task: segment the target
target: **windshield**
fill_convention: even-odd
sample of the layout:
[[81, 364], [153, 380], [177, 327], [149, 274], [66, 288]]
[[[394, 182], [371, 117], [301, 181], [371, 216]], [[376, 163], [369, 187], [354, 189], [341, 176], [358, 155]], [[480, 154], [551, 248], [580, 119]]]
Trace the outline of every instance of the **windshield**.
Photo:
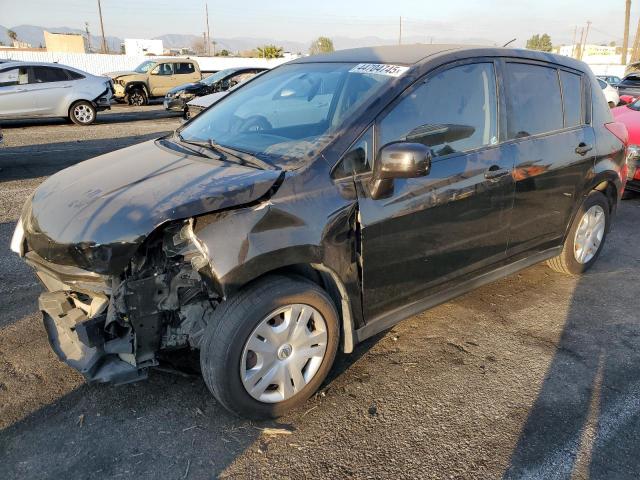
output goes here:
[[215, 73], [201, 80], [200, 83], [206, 84], [206, 85], [210, 86], [236, 71], [236, 69], [226, 69]]
[[393, 76], [377, 73], [363, 73], [363, 69], [355, 69], [356, 64], [344, 63], [287, 64], [262, 75], [226, 97], [184, 127], [180, 132], [184, 140], [205, 142], [211, 140], [218, 144], [260, 156], [272, 164], [294, 168], [285, 164], [315, 156], [340, 130], [343, 125], [358, 108], [373, 101], [383, 86], [392, 80]]
[[151, 61], [144, 61], [134, 69], [135, 72], [140, 73], [147, 73], [156, 63], [157, 62]]

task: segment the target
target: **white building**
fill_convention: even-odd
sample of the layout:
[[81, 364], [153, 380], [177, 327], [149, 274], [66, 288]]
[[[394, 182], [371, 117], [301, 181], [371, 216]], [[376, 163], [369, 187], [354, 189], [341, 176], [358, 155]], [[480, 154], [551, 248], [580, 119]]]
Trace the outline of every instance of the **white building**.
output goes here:
[[161, 55], [164, 53], [162, 40], [140, 39], [124, 39], [124, 46], [125, 54], [131, 56]]

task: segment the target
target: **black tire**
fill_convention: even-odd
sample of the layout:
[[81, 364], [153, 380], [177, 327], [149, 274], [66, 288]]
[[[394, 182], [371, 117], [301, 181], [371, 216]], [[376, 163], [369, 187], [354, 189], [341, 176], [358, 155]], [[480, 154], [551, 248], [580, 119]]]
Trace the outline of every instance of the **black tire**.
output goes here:
[[[239, 416], [256, 419], [275, 418], [304, 403], [319, 387], [332, 367], [338, 347], [340, 330], [336, 308], [328, 294], [314, 283], [303, 278], [280, 276], [267, 276], [245, 288], [236, 295], [219, 305], [206, 329], [201, 345], [200, 358], [202, 373], [206, 384], [218, 401], [229, 411]], [[240, 366], [245, 343], [258, 324], [271, 313], [281, 307], [296, 303], [310, 305], [322, 315], [327, 327], [327, 344], [325, 354], [316, 373], [301, 391], [286, 400], [276, 403], [267, 403], [259, 401], [250, 395], [245, 388], [240, 377]]]
[[69, 114], [68, 118], [74, 123], [78, 125], [85, 126], [89, 125], [95, 122], [97, 115], [97, 111], [95, 107], [91, 102], [85, 101], [78, 101], [73, 103], [69, 109]]
[[145, 92], [142, 88], [135, 88], [128, 93], [125, 97], [126, 102], [132, 106], [144, 106], [148, 104], [148, 98]]
[[[611, 214], [610, 213], [610, 206], [606, 196], [599, 191], [593, 190], [585, 199], [577, 212], [567, 236], [561, 254], [547, 261], [550, 268], [557, 272], [569, 275], [580, 275], [589, 269], [596, 261], [601, 252], [606, 240], [610, 227]], [[605, 218], [605, 226], [603, 236], [597, 250], [589, 261], [581, 263], [576, 259], [575, 250], [575, 246], [576, 232], [585, 213], [590, 209], [596, 205], [601, 207], [604, 212]]]

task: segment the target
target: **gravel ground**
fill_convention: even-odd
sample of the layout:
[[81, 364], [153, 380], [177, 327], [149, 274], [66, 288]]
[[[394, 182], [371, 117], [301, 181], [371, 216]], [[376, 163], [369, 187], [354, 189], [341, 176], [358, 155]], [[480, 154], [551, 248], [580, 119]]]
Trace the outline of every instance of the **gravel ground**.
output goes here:
[[6, 144], [0, 153], [0, 478], [169, 478], [181, 479], [236, 478], [638, 478], [640, 471], [640, 323], [639, 312], [640, 253], [634, 240], [640, 220], [640, 200], [623, 201], [613, 230], [597, 266], [579, 280], [556, 274], [541, 264], [410, 319], [359, 346], [355, 354], [340, 358], [321, 391], [300, 409], [274, 422], [249, 422], [229, 416], [208, 393], [201, 377], [152, 372], [148, 381], [119, 387], [87, 386], [75, 372], [57, 360], [48, 345], [35, 304], [39, 288], [32, 273], [8, 249], [8, 242], [23, 201], [44, 177], [69, 164], [149, 138], [179, 126], [179, 120], [156, 107], [137, 108], [118, 107], [100, 116], [100, 123], [86, 128], [52, 122], [4, 124]]

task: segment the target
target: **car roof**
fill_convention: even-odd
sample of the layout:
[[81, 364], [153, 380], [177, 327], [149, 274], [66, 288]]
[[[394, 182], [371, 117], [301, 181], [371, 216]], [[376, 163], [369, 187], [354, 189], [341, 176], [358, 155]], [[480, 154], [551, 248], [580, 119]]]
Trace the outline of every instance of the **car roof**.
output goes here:
[[41, 62], [21, 61], [11, 60], [7, 62], [0, 64], [2, 69], [15, 66], [20, 67], [39, 66], [48, 67], [56, 67], [63, 68], [81, 73], [85, 75], [91, 75], [89, 73], [68, 65], [56, 63]]
[[411, 44], [413, 45], [379, 46], [340, 50], [330, 53], [299, 58], [288, 63], [379, 63], [405, 65], [409, 66], [420, 63], [432, 57], [450, 54], [468, 54], [480, 56], [510, 56], [534, 60], [547, 61], [581, 70], [588, 70], [585, 64], [569, 57], [548, 53], [523, 49], [455, 44]]

